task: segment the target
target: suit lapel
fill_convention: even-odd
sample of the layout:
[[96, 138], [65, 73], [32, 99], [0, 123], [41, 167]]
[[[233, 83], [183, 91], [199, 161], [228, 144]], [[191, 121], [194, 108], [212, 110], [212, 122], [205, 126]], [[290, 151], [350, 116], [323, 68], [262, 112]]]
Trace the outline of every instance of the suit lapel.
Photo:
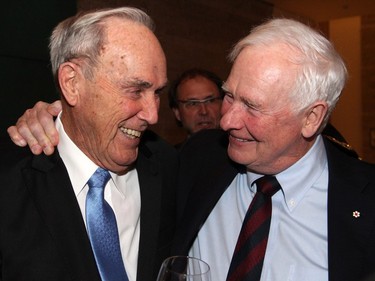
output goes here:
[[158, 236], [160, 225], [159, 226], [160, 221], [159, 217], [162, 199], [161, 194], [162, 185], [161, 174], [159, 164], [153, 153], [142, 143], [140, 146], [136, 166], [139, 180], [141, 197], [141, 215], [140, 237], [138, 257], [138, 261], [137, 280], [149, 280], [153, 273], [151, 270], [143, 270], [146, 268], [152, 269], [155, 262], [153, 258], [158, 246], [156, 237]]
[[78, 204], [65, 167], [57, 152], [53, 156], [49, 157], [42, 155], [34, 157], [31, 169], [26, 169], [23, 174], [29, 190], [34, 200], [36, 207], [57, 247], [63, 260], [73, 279], [80, 280], [100, 280], [96, 265], [91, 248], [80, 209]]
[[243, 168], [226, 159], [224, 160], [213, 169], [208, 170], [198, 178], [189, 195], [181, 221], [179, 222], [174, 248], [175, 253], [180, 254], [187, 255], [189, 250], [199, 231], [203, 224], [222, 195], [238, 173], [242, 172]]

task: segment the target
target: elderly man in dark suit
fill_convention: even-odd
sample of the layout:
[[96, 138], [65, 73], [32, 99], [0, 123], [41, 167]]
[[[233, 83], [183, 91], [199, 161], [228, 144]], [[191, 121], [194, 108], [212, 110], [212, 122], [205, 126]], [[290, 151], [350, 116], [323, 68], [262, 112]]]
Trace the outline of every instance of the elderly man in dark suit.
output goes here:
[[62, 22], [53, 31], [50, 46], [52, 68], [61, 95], [62, 111], [55, 121], [60, 141], [57, 151], [51, 155], [25, 156], [21, 153], [7, 155], [2, 151], [0, 202], [0, 280], [68, 280], [93, 281], [105, 280], [154, 281], [162, 261], [168, 256], [175, 225], [175, 198], [177, 155], [174, 148], [146, 129], [157, 122], [160, 93], [167, 83], [165, 55], [153, 32], [153, 24], [148, 15], [137, 9], [125, 7], [98, 11], [78, 15]]
[[210, 130], [198, 133], [189, 140], [180, 153], [179, 196], [178, 206], [183, 206], [178, 213], [179, 222], [175, 242], [174, 253], [194, 256], [205, 260], [211, 267], [212, 279], [216, 281], [239, 280], [283, 281], [287, 280], [352, 281], [362, 280], [375, 272], [375, 166], [364, 162], [344, 152], [321, 134], [345, 84], [347, 72], [344, 63], [329, 41], [312, 29], [296, 21], [284, 19], [274, 19], [256, 28], [235, 46], [230, 56], [233, 61], [232, 70], [223, 87], [225, 94], [222, 107], [221, 127], [224, 131]]

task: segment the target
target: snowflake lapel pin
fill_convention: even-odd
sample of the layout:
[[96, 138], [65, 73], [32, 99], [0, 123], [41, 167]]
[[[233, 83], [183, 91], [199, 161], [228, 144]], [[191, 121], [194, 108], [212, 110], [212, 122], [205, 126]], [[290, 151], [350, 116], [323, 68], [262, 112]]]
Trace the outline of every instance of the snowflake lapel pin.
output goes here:
[[359, 218], [360, 216], [360, 212], [358, 211], [353, 211], [353, 217], [355, 218]]

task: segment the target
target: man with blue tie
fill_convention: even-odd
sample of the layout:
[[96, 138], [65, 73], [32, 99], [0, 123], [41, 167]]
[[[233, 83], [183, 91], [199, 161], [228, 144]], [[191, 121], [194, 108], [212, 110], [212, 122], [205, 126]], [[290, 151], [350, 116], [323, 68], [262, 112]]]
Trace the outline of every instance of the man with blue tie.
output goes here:
[[125, 8], [107, 9], [77, 15], [62, 22], [53, 30], [50, 42], [50, 51], [52, 68], [57, 87], [61, 95], [62, 111], [55, 121], [60, 143], [53, 155], [28, 155], [19, 159], [2, 151], [2, 160], [0, 198], [0, 280], [24, 280], [137, 281], [154, 281], [162, 261], [168, 256], [175, 227], [175, 197], [177, 158], [175, 149], [146, 128], [150, 125], [157, 123], [160, 95], [167, 82], [165, 54], [153, 32], [153, 21], [139, 9]]

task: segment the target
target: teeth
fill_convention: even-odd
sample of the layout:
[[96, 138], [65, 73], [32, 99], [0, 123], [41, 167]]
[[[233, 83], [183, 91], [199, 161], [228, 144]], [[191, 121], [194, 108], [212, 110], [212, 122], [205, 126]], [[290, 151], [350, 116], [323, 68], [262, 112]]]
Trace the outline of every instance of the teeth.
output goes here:
[[137, 131], [135, 130], [122, 127], [119, 129], [124, 133], [128, 135], [133, 138], [139, 137], [141, 136], [141, 132], [139, 131]]
[[248, 142], [249, 140], [241, 138], [233, 137], [234, 139], [240, 142]]

